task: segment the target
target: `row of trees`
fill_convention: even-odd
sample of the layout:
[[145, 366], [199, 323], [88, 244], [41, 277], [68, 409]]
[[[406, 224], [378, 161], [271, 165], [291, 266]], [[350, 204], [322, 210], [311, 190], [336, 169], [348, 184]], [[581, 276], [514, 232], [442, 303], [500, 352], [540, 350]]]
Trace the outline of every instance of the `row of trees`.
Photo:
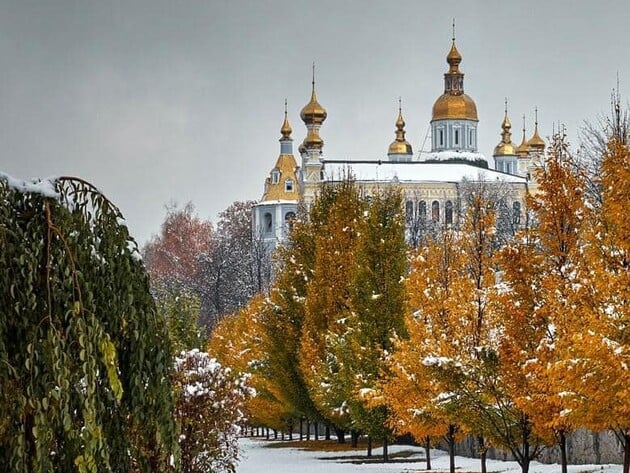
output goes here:
[[250, 407], [255, 422], [277, 429], [298, 416], [326, 423], [340, 430], [356, 430], [387, 442], [395, 434], [410, 433], [427, 447], [435, 438], [445, 438], [453, 457], [455, 441], [466, 433], [477, 437], [481, 456], [490, 445], [510, 450], [526, 473], [530, 462], [545, 445], [560, 444], [566, 470], [565, 438], [574, 428], [613, 429], [624, 448], [624, 473], [630, 467], [630, 423], [628, 371], [630, 351], [628, 297], [630, 282], [630, 228], [627, 217], [630, 198], [630, 154], [618, 111], [601, 160], [601, 180], [593, 179], [575, 162], [563, 136], [556, 134], [543, 167], [535, 172], [539, 190], [527, 199], [528, 225], [506, 244], [500, 241], [496, 187], [488, 182], [469, 186], [464, 197], [465, 208], [460, 227], [441, 230], [425, 246], [407, 253], [400, 195], [386, 193], [366, 201], [350, 179], [337, 186], [325, 186], [309, 214], [295, 223], [288, 245], [280, 251], [277, 278], [268, 298], [260, 297], [216, 327], [209, 349], [237, 371], [250, 373], [259, 395]]

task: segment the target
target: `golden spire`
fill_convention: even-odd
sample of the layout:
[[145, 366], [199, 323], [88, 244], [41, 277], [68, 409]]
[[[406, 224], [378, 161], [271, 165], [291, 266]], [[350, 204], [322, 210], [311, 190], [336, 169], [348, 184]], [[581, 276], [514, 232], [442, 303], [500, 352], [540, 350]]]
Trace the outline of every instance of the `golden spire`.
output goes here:
[[281, 128], [281, 136], [282, 134], [281, 140], [291, 140], [291, 137], [292, 129], [290, 125], [288, 120], [287, 107], [287, 100], [285, 99], [284, 121]]
[[388, 155], [397, 154], [412, 155], [412, 148], [410, 144], [406, 141], [405, 136], [405, 122], [402, 116], [401, 99], [399, 96], [399, 112], [398, 117], [396, 121], [396, 137], [394, 141], [390, 144], [388, 151]]
[[517, 156], [523, 157], [527, 156], [529, 152], [529, 148], [528, 143], [526, 137], [526, 128], [525, 124], [526, 118], [524, 113], [523, 117], [522, 139], [521, 144], [516, 148], [516, 152]]
[[301, 118], [306, 125], [312, 124], [321, 125], [325, 121], [327, 114], [326, 110], [318, 103], [315, 88], [315, 63], [313, 63], [312, 90], [311, 98], [308, 104], [302, 109], [300, 114]]
[[528, 142], [528, 146], [534, 151], [540, 151], [538, 152], [544, 151], [545, 147], [545, 143], [543, 139], [539, 135], [538, 131], [537, 108], [535, 108], [535, 127], [534, 134]]
[[516, 146], [512, 143], [511, 138], [511, 123], [508, 117], [507, 98], [505, 100], [505, 115], [501, 126], [502, 128], [502, 139], [500, 143], [496, 146], [494, 152], [493, 156], [513, 156], [517, 154], [517, 150]]

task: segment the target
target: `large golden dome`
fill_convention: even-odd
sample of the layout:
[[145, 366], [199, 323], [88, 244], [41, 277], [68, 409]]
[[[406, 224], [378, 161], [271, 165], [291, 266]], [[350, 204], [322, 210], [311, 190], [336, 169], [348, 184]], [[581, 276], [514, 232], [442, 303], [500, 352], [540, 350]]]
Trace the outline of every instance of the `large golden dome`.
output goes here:
[[464, 93], [463, 79], [464, 75], [459, 69], [462, 58], [455, 44], [455, 40], [453, 37], [453, 42], [450, 50], [447, 56], [447, 62], [449, 65], [449, 70], [444, 75], [444, 92], [436, 101], [433, 106], [432, 120], [457, 119], [471, 120], [478, 121], [476, 105], [472, 98]]
[[436, 100], [433, 106], [432, 116], [432, 120], [457, 119], [478, 120], [476, 105], [472, 98], [465, 94], [454, 95], [449, 93], [445, 93]]

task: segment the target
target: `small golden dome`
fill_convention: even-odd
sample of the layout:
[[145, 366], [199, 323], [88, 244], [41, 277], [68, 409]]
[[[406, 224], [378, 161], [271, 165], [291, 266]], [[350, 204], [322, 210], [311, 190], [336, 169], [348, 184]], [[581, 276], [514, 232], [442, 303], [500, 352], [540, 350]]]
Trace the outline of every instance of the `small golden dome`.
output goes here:
[[312, 129], [309, 129], [305, 138], [302, 144], [306, 150], [311, 149], [323, 149], [324, 142], [317, 131]]
[[396, 138], [390, 145], [388, 151], [388, 155], [397, 154], [411, 155], [413, 153], [411, 145], [405, 138], [405, 122], [402, 116], [401, 106], [401, 102], [399, 98], [399, 112], [398, 117], [396, 121]]
[[312, 91], [311, 98], [308, 104], [303, 107], [300, 114], [301, 118], [306, 125], [313, 124], [320, 125], [324, 122], [327, 117], [327, 112], [319, 103], [316, 96], [315, 87], [314, 64], [313, 65], [313, 70]]
[[432, 120], [453, 119], [457, 119], [478, 120], [476, 105], [472, 98], [465, 94], [454, 95], [447, 93], [443, 93], [436, 101], [433, 106]]
[[537, 124], [537, 122], [535, 126], [534, 134], [527, 143], [530, 149], [537, 151], [544, 151], [546, 145], [544, 140], [539, 136]]
[[292, 129], [290, 125], [288, 120], [287, 109], [287, 102], [285, 98], [285, 104], [284, 121], [281, 128], [281, 136], [282, 134], [281, 140], [290, 140], [291, 138]]
[[454, 40], [453, 40], [451, 49], [447, 56], [447, 63], [451, 66], [450, 68], [451, 72], [457, 72], [458, 67], [462, 60], [462, 56], [457, 49]]
[[511, 123], [508, 116], [507, 105], [507, 98], [505, 101], [505, 115], [501, 126], [502, 128], [502, 139], [500, 143], [495, 147], [493, 156], [515, 156], [517, 153], [517, 147], [512, 143], [511, 138]]
[[522, 136], [522, 140], [520, 144], [516, 149], [516, 155], [522, 157], [526, 157], [529, 153], [529, 148], [528, 143], [526, 138], [525, 117], [525, 115], [523, 115], [523, 126], [522, 130], [523, 134]]

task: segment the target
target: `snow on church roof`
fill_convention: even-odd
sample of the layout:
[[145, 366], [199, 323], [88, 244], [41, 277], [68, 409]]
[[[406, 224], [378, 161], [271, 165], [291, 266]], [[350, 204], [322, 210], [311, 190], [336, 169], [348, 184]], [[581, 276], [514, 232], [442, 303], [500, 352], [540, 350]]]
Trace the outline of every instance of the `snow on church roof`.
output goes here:
[[358, 181], [375, 182], [397, 181], [402, 183], [409, 182], [460, 182], [465, 179], [471, 181], [499, 181], [511, 183], [527, 183], [526, 178], [468, 164], [458, 163], [440, 163], [415, 161], [407, 162], [375, 161], [331, 161], [324, 161], [324, 180], [339, 180], [349, 173]]

